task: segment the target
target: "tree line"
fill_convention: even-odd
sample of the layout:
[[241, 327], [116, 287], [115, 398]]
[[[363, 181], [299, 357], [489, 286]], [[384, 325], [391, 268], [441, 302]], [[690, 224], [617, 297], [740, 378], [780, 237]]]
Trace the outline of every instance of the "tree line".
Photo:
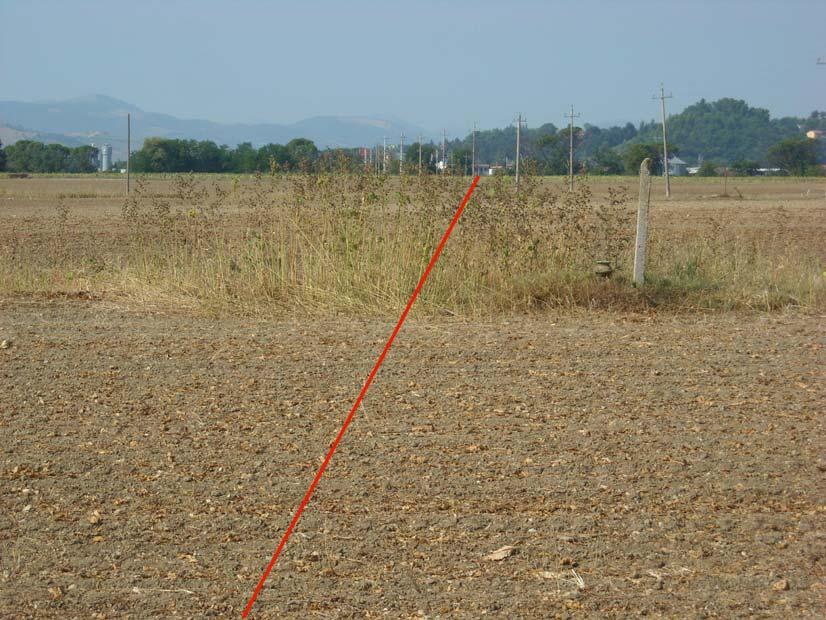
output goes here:
[[261, 172], [273, 170], [286, 171], [313, 171], [321, 155], [318, 148], [311, 140], [300, 138], [292, 140], [285, 145], [268, 144], [256, 149], [250, 142], [241, 143], [234, 148], [225, 145], [219, 146], [211, 141], [203, 141], [157, 138], [147, 138], [141, 149], [133, 153], [131, 161], [132, 169], [136, 172], [223, 172], [244, 173]]
[[[813, 111], [808, 118], [771, 118], [768, 110], [750, 107], [745, 101], [725, 98], [714, 102], [701, 101], [668, 118], [669, 153], [691, 163], [702, 161], [701, 172], [709, 174], [724, 166], [741, 174], [755, 174], [759, 168], [776, 167], [790, 174], [820, 174], [820, 164], [826, 163], [826, 139], [808, 140], [803, 133], [813, 129], [826, 130], [826, 111]], [[589, 174], [636, 174], [642, 158], [651, 157], [655, 174], [662, 172], [662, 126], [659, 121], [653, 121], [602, 128], [587, 124], [574, 128], [575, 170], [587, 170]], [[568, 174], [569, 128], [546, 124], [536, 128], [521, 130], [522, 157], [540, 174], [561, 175]], [[516, 127], [476, 132], [476, 161], [486, 163], [503, 162], [514, 158]], [[472, 149], [472, 135], [449, 142], [449, 150], [463, 155]]]
[[86, 145], [72, 148], [59, 144], [45, 144], [41, 142], [23, 140], [4, 147], [0, 141], [0, 170], [7, 170], [11, 172], [23, 172], [56, 173], [60, 172], [81, 173], [95, 172], [97, 168], [98, 149], [92, 146]]
[[[821, 174], [826, 160], [826, 139], [808, 140], [803, 132], [813, 129], [826, 130], [826, 112], [815, 111], [807, 118], [772, 119], [767, 110], [749, 107], [743, 100], [723, 99], [713, 102], [702, 100], [669, 118], [669, 153], [688, 161], [703, 161], [700, 174], [714, 174], [724, 165], [737, 174], [756, 174], [759, 168], [772, 167], [794, 175]], [[234, 173], [344, 170], [353, 171], [365, 166], [359, 149], [319, 149], [311, 140], [299, 138], [284, 144], [268, 144], [257, 148], [247, 141], [233, 148], [208, 141], [159, 138], [146, 138], [142, 148], [132, 153], [132, 170], [136, 172], [223, 172]], [[603, 128], [587, 124], [574, 128], [574, 170], [600, 175], [636, 174], [643, 158], [651, 158], [655, 175], [662, 172], [661, 123], [653, 121]], [[96, 169], [97, 149], [91, 146], [71, 147], [22, 140], [0, 151], [0, 168], [15, 172], [91, 172]], [[568, 173], [570, 129], [549, 124], [521, 131], [521, 152], [526, 172], [542, 175], [564, 175]], [[516, 127], [478, 131], [475, 137], [476, 163], [504, 164], [503, 173], [512, 173], [516, 136]], [[472, 135], [446, 142], [446, 165], [453, 174], [470, 174], [473, 155]], [[430, 142], [421, 145], [423, 172], [436, 173], [442, 145]], [[406, 172], [418, 172], [419, 143], [407, 146], [404, 159]], [[376, 168], [398, 174], [400, 162], [395, 146], [387, 152], [387, 161]], [[385, 153], [379, 145], [371, 153], [372, 164]]]

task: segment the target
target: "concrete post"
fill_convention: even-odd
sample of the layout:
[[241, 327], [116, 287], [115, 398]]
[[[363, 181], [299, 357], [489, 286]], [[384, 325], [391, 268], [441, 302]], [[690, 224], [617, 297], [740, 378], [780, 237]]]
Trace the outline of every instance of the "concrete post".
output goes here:
[[634, 265], [633, 282], [635, 286], [640, 286], [644, 285], [647, 240], [648, 214], [650, 199], [651, 178], [650, 177], [650, 159], [646, 158], [641, 162], [640, 169], [640, 187], [638, 213], [634, 259]]

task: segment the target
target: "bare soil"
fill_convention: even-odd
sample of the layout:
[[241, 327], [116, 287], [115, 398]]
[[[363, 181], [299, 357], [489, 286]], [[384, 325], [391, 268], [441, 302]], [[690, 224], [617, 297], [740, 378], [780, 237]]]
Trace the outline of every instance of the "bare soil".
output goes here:
[[[399, 338], [253, 611], [253, 618], [522, 618], [611, 617], [724, 618], [744, 617], [817, 618], [826, 614], [826, 483], [824, 316], [799, 315], [618, 315], [573, 313], [472, 322], [410, 319]], [[115, 299], [0, 299], [0, 338], [13, 341], [0, 354], [0, 617], [8, 618], [159, 618], [238, 617], [392, 326], [390, 321], [347, 318], [321, 320], [211, 319], [118, 306]], [[501, 560], [484, 557], [506, 545], [515, 549]]]

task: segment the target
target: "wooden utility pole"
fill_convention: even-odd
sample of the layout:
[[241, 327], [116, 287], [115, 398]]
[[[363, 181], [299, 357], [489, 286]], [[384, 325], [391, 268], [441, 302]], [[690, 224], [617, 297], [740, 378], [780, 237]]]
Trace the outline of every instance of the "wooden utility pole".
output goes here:
[[421, 134], [418, 138], [418, 175], [420, 176], [422, 173], [422, 138]]
[[571, 104], [571, 112], [565, 116], [570, 119], [569, 120], [569, 191], [573, 191], [574, 187], [574, 171], [573, 167], [574, 163], [574, 142], [573, 138], [574, 124], [574, 118], [578, 118], [582, 114], [574, 114], [574, 106]]
[[131, 194], [130, 193], [130, 184], [131, 162], [131, 113], [127, 113], [127, 168], [126, 172], [127, 182], [127, 195]]
[[442, 174], [446, 173], [447, 164], [446, 157], [446, 131], [447, 130], [443, 129], [443, 133], [441, 149], [441, 161], [442, 165], [441, 170]]
[[404, 174], [404, 140], [405, 136], [402, 131], [400, 138], [399, 161], [400, 162], [399, 169], [399, 174], [402, 175]]
[[476, 123], [474, 122], [472, 133], [472, 144], [471, 167], [471, 176], [475, 178], [476, 172]]
[[522, 122], [520, 113], [517, 119], [516, 143], [515, 160], [515, 179], [516, 191], [518, 194], [520, 179], [520, 142], [521, 126]]
[[650, 174], [650, 159], [646, 158], [641, 162], [640, 169], [640, 188], [635, 247], [634, 262], [633, 282], [635, 286], [642, 286], [644, 283], [646, 256], [648, 213], [650, 200], [650, 187], [651, 183]]
[[663, 164], [665, 183], [666, 197], [670, 197], [670, 184], [667, 141], [667, 122], [665, 108], [665, 99], [672, 98], [672, 93], [666, 96], [664, 93], [664, 85], [661, 83], [660, 95], [652, 97], [655, 99], [659, 98], [661, 103], [662, 122], [663, 134]]
[[382, 173], [385, 174], [387, 173], [387, 140], [386, 136], [383, 136], [382, 164]]

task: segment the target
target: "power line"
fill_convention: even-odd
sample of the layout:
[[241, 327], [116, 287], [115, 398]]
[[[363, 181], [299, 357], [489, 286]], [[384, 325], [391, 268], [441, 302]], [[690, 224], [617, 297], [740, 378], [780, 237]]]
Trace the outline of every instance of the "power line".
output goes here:
[[669, 168], [667, 144], [667, 123], [665, 107], [665, 99], [673, 98], [673, 94], [665, 95], [663, 85], [661, 82], [660, 95], [652, 97], [652, 99], [660, 99], [661, 105], [663, 136], [663, 163], [665, 182], [666, 197], [670, 197], [670, 187]]
[[569, 168], [568, 166], [569, 174], [569, 191], [573, 191], [574, 185], [573, 174], [574, 176], [573, 165], [574, 149], [573, 138], [574, 118], [578, 118], [582, 114], [574, 114], [574, 107], [572, 104], [570, 114], [565, 115], [569, 120]]

